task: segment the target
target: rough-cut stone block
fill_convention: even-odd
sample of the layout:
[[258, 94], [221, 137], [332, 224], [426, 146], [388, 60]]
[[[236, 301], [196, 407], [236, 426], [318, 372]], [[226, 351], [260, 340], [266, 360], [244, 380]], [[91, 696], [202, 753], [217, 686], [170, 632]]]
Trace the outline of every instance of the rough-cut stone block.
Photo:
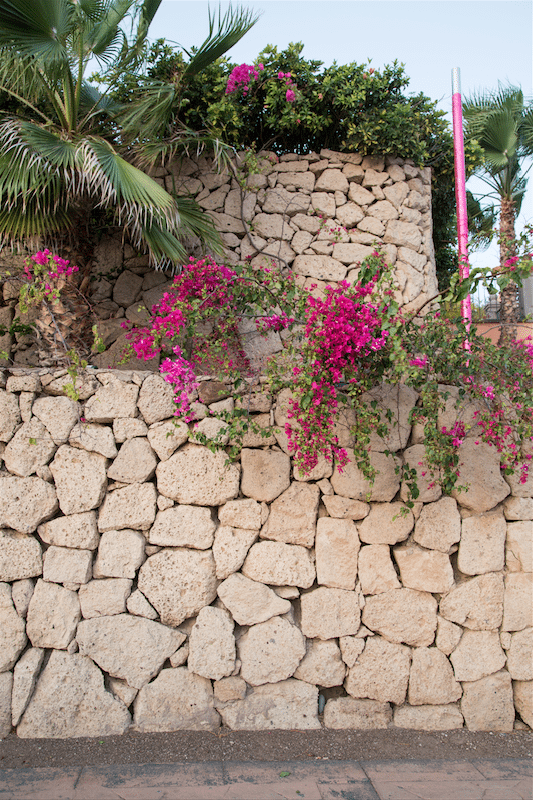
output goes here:
[[28, 578], [16, 581], [12, 585], [12, 600], [19, 616], [25, 618], [27, 614], [28, 607], [34, 590], [34, 581]]
[[510, 488], [501, 474], [500, 467], [500, 456], [496, 449], [483, 442], [469, 438], [467, 438], [459, 448], [459, 456], [460, 484], [469, 486], [466, 491], [452, 491], [452, 495], [461, 507], [467, 508], [475, 513], [480, 514], [490, 510], [503, 500], [510, 492]]
[[384, 703], [369, 699], [355, 699], [351, 697], [341, 697], [328, 700], [324, 710], [324, 726], [329, 729], [346, 729], [363, 730], [384, 729], [388, 728], [392, 718], [392, 711], [389, 703]]
[[176, 408], [172, 386], [159, 375], [150, 375], [144, 380], [140, 390], [137, 405], [147, 425], [151, 425], [174, 416]]
[[290, 544], [312, 547], [315, 540], [316, 524], [319, 501], [319, 491], [318, 486], [296, 481], [278, 497], [272, 503], [268, 520], [261, 530], [261, 538], [281, 541]]
[[64, 514], [68, 515], [87, 511], [97, 508], [103, 500], [107, 488], [106, 465], [106, 458], [99, 454], [63, 445], [58, 450], [50, 466], [54, 478], [60, 508]]
[[220, 579], [224, 579], [237, 572], [242, 565], [251, 546], [258, 539], [258, 531], [253, 529], [251, 530], [235, 528], [224, 525], [222, 525], [217, 528], [214, 539], [213, 548], [213, 555], [216, 566], [216, 576]]
[[9, 393], [0, 388], [0, 442], [9, 442], [20, 424], [21, 420], [19, 405], [17, 396]]
[[338, 259], [327, 255], [318, 255], [302, 254], [296, 256], [292, 265], [292, 269], [295, 274], [307, 276], [319, 280], [325, 281], [329, 283], [344, 280], [348, 269]]
[[113, 433], [116, 443], [122, 443], [128, 439], [140, 436], [144, 436], [148, 434], [148, 429], [144, 421], [139, 418], [130, 417], [124, 418], [120, 418], [113, 419]]
[[116, 678], [108, 677], [107, 682], [107, 686], [114, 696], [122, 702], [126, 707], [130, 707], [138, 693], [137, 689], [128, 686], [126, 682]]
[[215, 705], [228, 703], [237, 700], [241, 700], [245, 698], [247, 689], [247, 685], [243, 679], [236, 676], [223, 678], [214, 682], [213, 686], [215, 701]]
[[80, 587], [79, 598], [82, 616], [86, 619], [101, 616], [108, 616], [126, 613], [126, 600], [131, 593], [132, 580], [124, 578], [111, 578], [100, 580], [93, 580]]
[[0, 583], [0, 673], [10, 670], [15, 664], [27, 641], [24, 621], [17, 613], [13, 604], [11, 594], [11, 587], [6, 583]]
[[41, 547], [37, 540], [33, 537], [7, 530], [0, 530], [0, 581], [15, 581], [37, 576], [42, 574], [42, 552]]
[[233, 498], [238, 494], [239, 488], [240, 469], [238, 464], [226, 465], [226, 454], [219, 451], [214, 453], [199, 445], [187, 444], [165, 461], [160, 463], [157, 468], [157, 486], [160, 493], [179, 503], [204, 506], [220, 505]]
[[152, 483], [138, 485], [134, 485], [116, 490], [106, 496], [99, 512], [98, 523], [98, 528], [101, 532], [124, 529], [148, 530], [154, 522], [156, 514], [156, 490]]
[[483, 631], [465, 630], [459, 643], [450, 656], [456, 679], [462, 681], [476, 681], [488, 675], [495, 673], [504, 666], [506, 658], [501, 646], [497, 631]]
[[204, 550], [210, 548], [213, 544], [216, 525], [212, 517], [211, 508], [183, 505], [179, 505], [157, 513], [155, 522], [148, 534], [148, 540], [151, 544], [174, 547], [190, 547]]
[[511, 637], [511, 645], [507, 653], [507, 668], [513, 680], [526, 681], [533, 681], [533, 628], [528, 628], [515, 633]]
[[504, 603], [503, 613], [502, 630], [507, 631], [516, 631], [533, 626], [533, 573], [510, 573], [505, 578]]
[[68, 440], [70, 433], [77, 422], [79, 418], [79, 411], [78, 404], [74, 401], [66, 397], [42, 397], [34, 401], [32, 408], [32, 412], [45, 426], [49, 432], [54, 442], [59, 445], [64, 443]]
[[426, 550], [413, 544], [393, 549], [394, 557], [400, 570], [401, 581], [404, 587], [432, 593], [444, 593], [450, 590], [454, 584], [453, 569], [448, 555], [438, 551]]
[[251, 548], [242, 567], [242, 573], [247, 577], [262, 583], [278, 586], [297, 586], [303, 588], [309, 588], [315, 580], [316, 572], [313, 556], [308, 549], [297, 545], [289, 545], [284, 543], [263, 541], [255, 543]]
[[214, 700], [211, 682], [207, 679], [189, 672], [185, 666], [172, 669], [164, 669], [153, 682], [143, 687], [135, 699], [134, 708], [134, 728], [140, 732], [156, 732], [180, 730], [216, 731], [220, 725], [220, 716], [214, 708]]
[[[403, 451], [404, 460], [410, 469], [415, 471], [416, 475], [416, 483], [418, 490], [417, 502], [430, 503], [439, 500], [442, 494], [442, 490], [439, 482], [437, 476], [433, 474], [428, 466], [426, 450], [424, 444], [416, 444]], [[410, 497], [411, 490], [408, 483], [404, 481], [401, 488], [401, 496], [402, 500], [407, 501]]]
[[66, 649], [75, 635], [77, 626], [81, 616], [80, 605], [77, 593], [54, 583], [49, 583], [42, 580], [38, 580], [28, 609], [26, 631], [28, 637], [34, 647], [61, 649]]
[[164, 549], [148, 558], [139, 570], [138, 587], [160, 614], [161, 621], [165, 624], [175, 626], [180, 625], [184, 620], [197, 614], [203, 607], [212, 603], [216, 596], [217, 583], [214, 560], [211, 551], [200, 551], [181, 548], [179, 549]]
[[144, 483], [154, 474], [157, 462], [154, 452], [147, 439], [138, 437], [127, 440], [122, 446], [117, 456], [107, 471], [108, 478], [123, 483]]
[[412, 661], [409, 682], [409, 691], [408, 700], [411, 705], [443, 705], [455, 702], [461, 697], [462, 693], [461, 685], [455, 680], [451, 664], [443, 653], [435, 647], [429, 648], [415, 648], [412, 653]]
[[402, 222], [397, 220], [389, 220], [384, 238], [384, 242], [406, 247], [411, 248], [417, 252], [422, 242], [422, 235], [418, 226], [411, 223]]
[[0, 673], [0, 740], [8, 736], [11, 731], [11, 707], [13, 679], [13, 672]]
[[108, 458], [115, 458], [117, 454], [117, 450], [115, 441], [112, 430], [107, 426], [96, 424], [80, 423], [73, 427], [69, 437], [69, 443], [71, 446], [98, 453]]
[[[360, 520], [365, 518], [368, 514], [370, 510], [370, 504], [333, 494], [322, 496], [322, 500], [330, 517], [340, 519], [345, 519]], [[331, 485], [328, 491], [333, 492]]]
[[27, 477], [34, 473], [38, 467], [48, 464], [57, 447], [43, 423], [34, 417], [21, 426], [6, 446], [3, 456], [5, 467], [11, 473], [20, 477]]
[[220, 584], [217, 591], [218, 595], [235, 620], [240, 625], [252, 625], [264, 622], [273, 617], [284, 614], [290, 611], [291, 607], [290, 601], [280, 597], [266, 585], [252, 580], [239, 573], [232, 575]]
[[394, 726], [400, 728], [416, 730], [437, 731], [444, 731], [463, 727], [464, 719], [457, 705], [451, 704], [446, 705], [422, 705], [414, 707], [407, 705], [396, 708], [394, 712]]
[[437, 602], [430, 594], [406, 588], [393, 590], [368, 598], [363, 613], [362, 621], [366, 627], [380, 634], [391, 642], [398, 643], [404, 642], [409, 645], [421, 647], [432, 645], [437, 624]]
[[229, 526], [236, 528], [259, 531], [261, 527], [261, 505], [256, 501], [252, 499], [245, 499], [241, 500], [233, 500], [228, 502], [219, 508], [218, 513], [219, 521], [221, 526]]
[[340, 472], [337, 465], [330, 480], [336, 494], [361, 501], [390, 502], [394, 497], [400, 487], [400, 481], [395, 471], [395, 467], [399, 465], [398, 459], [393, 456], [388, 456], [383, 453], [370, 452], [370, 465], [378, 471], [373, 484], [369, 483], [356, 465], [356, 459], [353, 451], [348, 444], [345, 448], [350, 461]]
[[467, 729], [475, 731], [510, 732], [513, 730], [515, 714], [511, 678], [507, 671], [502, 670], [496, 673], [472, 682], [464, 682], [463, 687], [463, 697], [461, 703], [461, 711], [464, 717]]
[[442, 617], [453, 622], [474, 630], [493, 630], [498, 628], [502, 621], [504, 591], [503, 576], [495, 573], [488, 573], [463, 582], [449, 592], [446, 596], [441, 599], [439, 610]]
[[241, 663], [241, 674], [244, 680], [251, 685], [256, 686], [266, 683], [276, 683], [292, 676], [306, 652], [305, 641], [299, 629], [291, 624], [285, 619], [278, 616], [264, 622], [251, 626], [245, 634], [238, 640], [238, 652]]
[[390, 591], [401, 587], [390, 556], [390, 547], [385, 544], [363, 546], [359, 552], [358, 567], [358, 574], [361, 585], [361, 589], [364, 595], [372, 595]]
[[155, 620], [159, 616], [157, 612], [140, 591], [137, 589], [127, 598], [126, 607], [129, 613], [138, 616], [144, 617], [148, 619]]
[[242, 474], [241, 490], [244, 495], [260, 502], [270, 502], [281, 495], [290, 485], [290, 459], [286, 454], [274, 451], [243, 449], [241, 454]]
[[92, 573], [92, 551], [86, 550], [58, 547], [52, 544], [47, 550], [44, 556], [43, 565], [43, 579], [50, 582], [74, 584], [85, 584], [90, 580]]
[[182, 445], [188, 440], [189, 432], [188, 426], [184, 423], [177, 420], [158, 422], [150, 426], [147, 436], [151, 446], [161, 461], [165, 461]]
[[416, 522], [413, 538], [420, 545], [428, 549], [449, 553], [452, 546], [461, 539], [461, 520], [456, 501], [450, 497], [444, 497], [435, 502], [424, 505]]
[[108, 423], [119, 418], [135, 417], [137, 413], [136, 404], [139, 392], [139, 388], [136, 384], [126, 383], [115, 378], [111, 378], [107, 384], [99, 389], [87, 402], [85, 408], [85, 417], [88, 422]]
[[0, 527], [11, 528], [21, 533], [32, 533], [43, 522], [53, 516], [58, 507], [58, 501], [55, 488], [40, 478], [36, 477], [21, 478], [17, 477], [0, 477]]
[[340, 589], [320, 587], [302, 595], [301, 600], [301, 630], [307, 638], [318, 638], [323, 640], [356, 634], [359, 628], [360, 618], [359, 597], [357, 593]]
[[496, 512], [482, 516], [474, 516], [463, 519], [461, 538], [458, 554], [458, 569], [466, 575], [476, 575], [491, 572], [495, 572], [503, 569], [505, 556], [506, 521], [501, 512]]
[[365, 648], [354, 665], [349, 670], [345, 683], [346, 691], [354, 698], [368, 698], [384, 702], [403, 703], [406, 695], [409, 677], [410, 649], [402, 645], [391, 643], [380, 637], [367, 638]]
[[533, 520], [533, 498], [525, 498], [510, 496], [505, 499], [503, 504], [505, 517], [509, 520]]
[[101, 578], [108, 577], [115, 578], [135, 578], [137, 570], [144, 560], [146, 539], [139, 531], [124, 529], [117, 531], [106, 531], [101, 537], [94, 569], [94, 578]]
[[514, 703], [517, 712], [525, 723], [531, 728], [533, 728], [533, 681], [513, 681], [513, 687]]
[[317, 686], [329, 687], [342, 685], [345, 675], [345, 665], [341, 657], [341, 652], [338, 645], [332, 640], [323, 641], [318, 639], [308, 641], [306, 654], [294, 674], [295, 678]]
[[[381, 384], [370, 391], [365, 393], [364, 398], [367, 402], [376, 402], [380, 413], [380, 421], [389, 428], [386, 437], [380, 437], [375, 433], [371, 435], [370, 442], [371, 449], [376, 452], [395, 451], [406, 447], [411, 433], [411, 425], [409, 421], [409, 416], [417, 401], [418, 395], [416, 391], [406, 385], [400, 384], [392, 386], [388, 384]], [[410, 461], [410, 448], [406, 453], [406, 459]]]
[[435, 643], [438, 649], [446, 655], [450, 655], [459, 643], [463, 632], [462, 628], [444, 618], [439, 616]]
[[507, 527], [506, 550], [506, 566], [508, 571], [514, 571], [533, 572], [533, 521], [529, 521], [508, 522]]
[[129, 685], [139, 689], [151, 680], [159, 671], [165, 661], [177, 648], [184, 638], [179, 631], [173, 630], [159, 623], [127, 614], [97, 617], [81, 621], [78, 627], [76, 638], [82, 655], [90, 656], [100, 667], [112, 676], [126, 680]]
[[400, 502], [384, 503], [372, 505], [369, 514], [359, 525], [359, 534], [361, 541], [370, 544], [395, 544], [406, 539], [414, 526], [414, 518], [412, 512]]
[[256, 687], [242, 700], [230, 703], [220, 710], [224, 724], [232, 730], [305, 730], [320, 729], [320, 723], [317, 717], [318, 709], [318, 688], [292, 678], [272, 685], [268, 684]]
[[323, 517], [318, 520], [315, 551], [316, 558], [317, 580], [318, 584], [340, 589], [354, 590], [357, 576], [357, 563], [360, 543], [356, 525], [350, 520], [342, 520]]
[[11, 710], [12, 720], [13, 727], [17, 726], [26, 708], [31, 697], [44, 659], [45, 651], [40, 648], [31, 648], [25, 652], [16, 665], [13, 674], [13, 686]]
[[130, 725], [131, 717], [124, 704], [105, 691], [102, 673], [90, 659], [78, 654], [71, 655], [54, 650], [40, 677], [33, 695], [17, 729], [17, 735], [21, 738], [69, 738], [119, 735], [125, 732]]
[[189, 638], [189, 646], [188, 667], [191, 672], [213, 680], [219, 680], [230, 675], [234, 672], [236, 655], [235, 638], [233, 634], [234, 623], [229, 613], [221, 609], [209, 606], [201, 609], [197, 617]]
[[96, 516], [94, 510], [71, 515], [58, 517], [38, 527], [38, 533], [43, 542], [60, 547], [77, 548], [87, 550], [93, 550], [98, 547], [99, 539], [96, 523]]

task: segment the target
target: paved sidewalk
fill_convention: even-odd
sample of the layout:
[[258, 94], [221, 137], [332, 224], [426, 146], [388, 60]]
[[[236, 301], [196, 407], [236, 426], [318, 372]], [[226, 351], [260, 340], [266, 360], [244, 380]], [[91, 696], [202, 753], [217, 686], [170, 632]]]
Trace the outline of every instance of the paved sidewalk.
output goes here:
[[359, 761], [322, 759], [312, 761], [248, 762], [216, 761], [193, 763], [94, 766], [53, 768], [11, 769], [0, 771], [0, 800], [533, 800], [533, 763], [527, 759], [475, 759], [460, 761], [438, 760]]

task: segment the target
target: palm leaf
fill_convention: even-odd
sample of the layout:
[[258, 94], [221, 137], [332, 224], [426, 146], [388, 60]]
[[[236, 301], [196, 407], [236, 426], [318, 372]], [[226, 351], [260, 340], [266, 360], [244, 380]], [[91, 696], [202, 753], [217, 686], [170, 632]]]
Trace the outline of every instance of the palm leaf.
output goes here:
[[191, 57], [184, 71], [184, 77], [191, 77], [199, 73], [223, 55], [237, 43], [255, 24], [260, 16], [240, 7], [234, 8], [230, 7], [223, 17], [219, 9], [218, 20], [215, 28], [215, 18], [209, 11], [209, 33], [207, 38], [194, 53], [186, 53]]
[[123, 32], [118, 28], [130, 10], [136, 0], [115, 0], [111, 3], [108, 3], [101, 9], [98, 23], [94, 26], [88, 39], [87, 44], [93, 54], [98, 57], [108, 61], [111, 57], [108, 51], [115, 42], [123, 40]]
[[38, 59], [45, 63], [64, 62], [69, 57], [64, 41], [73, 28], [74, 6], [70, 0], [0, 0], [0, 45], [5, 46], [23, 56], [30, 56]]
[[518, 144], [518, 128], [516, 119], [509, 110], [503, 109], [493, 113], [487, 119], [482, 135], [478, 137], [478, 141], [484, 152], [485, 159], [493, 169], [498, 169], [503, 167], [515, 156]]

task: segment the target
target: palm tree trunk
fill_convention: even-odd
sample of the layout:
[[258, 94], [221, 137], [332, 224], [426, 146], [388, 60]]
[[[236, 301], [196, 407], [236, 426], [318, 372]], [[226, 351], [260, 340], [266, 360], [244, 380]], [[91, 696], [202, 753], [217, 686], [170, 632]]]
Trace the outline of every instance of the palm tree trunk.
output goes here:
[[[501, 291], [500, 317], [500, 328], [499, 345], [508, 345], [516, 341], [517, 329], [517, 323], [519, 319], [519, 309], [518, 288], [515, 282], [511, 281], [508, 286]], [[514, 223], [515, 219], [514, 201], [508, 197], [502, 197], [500, 207], [500, 270], [504, 269], [505, 262], [516, 254]]]

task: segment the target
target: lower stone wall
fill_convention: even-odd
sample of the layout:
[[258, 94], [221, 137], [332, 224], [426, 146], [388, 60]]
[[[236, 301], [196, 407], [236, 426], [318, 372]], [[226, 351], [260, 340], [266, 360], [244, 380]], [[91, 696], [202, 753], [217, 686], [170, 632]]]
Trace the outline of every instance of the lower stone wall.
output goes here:
[[[417, 395], [403, 387], [381, 391], [381, 400], [400, 416], [388, 442], [373, 442], [372, 460], [380, 473], [371, 487], [351, 462], [342, 473], [323, 460], [305, 480], [292, 468], [285, 435], [274, 429], [268, 439], [248, 435], [239, 462], [227, 466], [225, 457], [193, 442], [195, 427], [208, 434], [221, 424], [212, 414], [241, 402], [265, 427], [275, 422], [283, 430], [287, 396], [273, 400], [259, 391], [234, 401], [222, 385], [206, 379], [200, 384], [195, 423], [175, 422], [171, 388], [154, 373], [95, 371], [79, 380], [79, 403], [64, 395], [65, 374], [26, 371], [4, 375], [0, 396], [0, 439], [3, 459], [0, 482], [0, 737], [15, 730], [21, 738], [99, 736], [138, 731], [242, 729], [401, 728], [506, 731], [533, 725], [532, 594], [533, 483], [502, 478], [496, 453], [471, 437], [462, 446], [462, 477], [470, 489], [447, 498], [422, 475], [423, 440], [404, 423]], [[402, 458], [420, 470], [421, 502], [401, 513], [406, 494], [393, 468]]]

